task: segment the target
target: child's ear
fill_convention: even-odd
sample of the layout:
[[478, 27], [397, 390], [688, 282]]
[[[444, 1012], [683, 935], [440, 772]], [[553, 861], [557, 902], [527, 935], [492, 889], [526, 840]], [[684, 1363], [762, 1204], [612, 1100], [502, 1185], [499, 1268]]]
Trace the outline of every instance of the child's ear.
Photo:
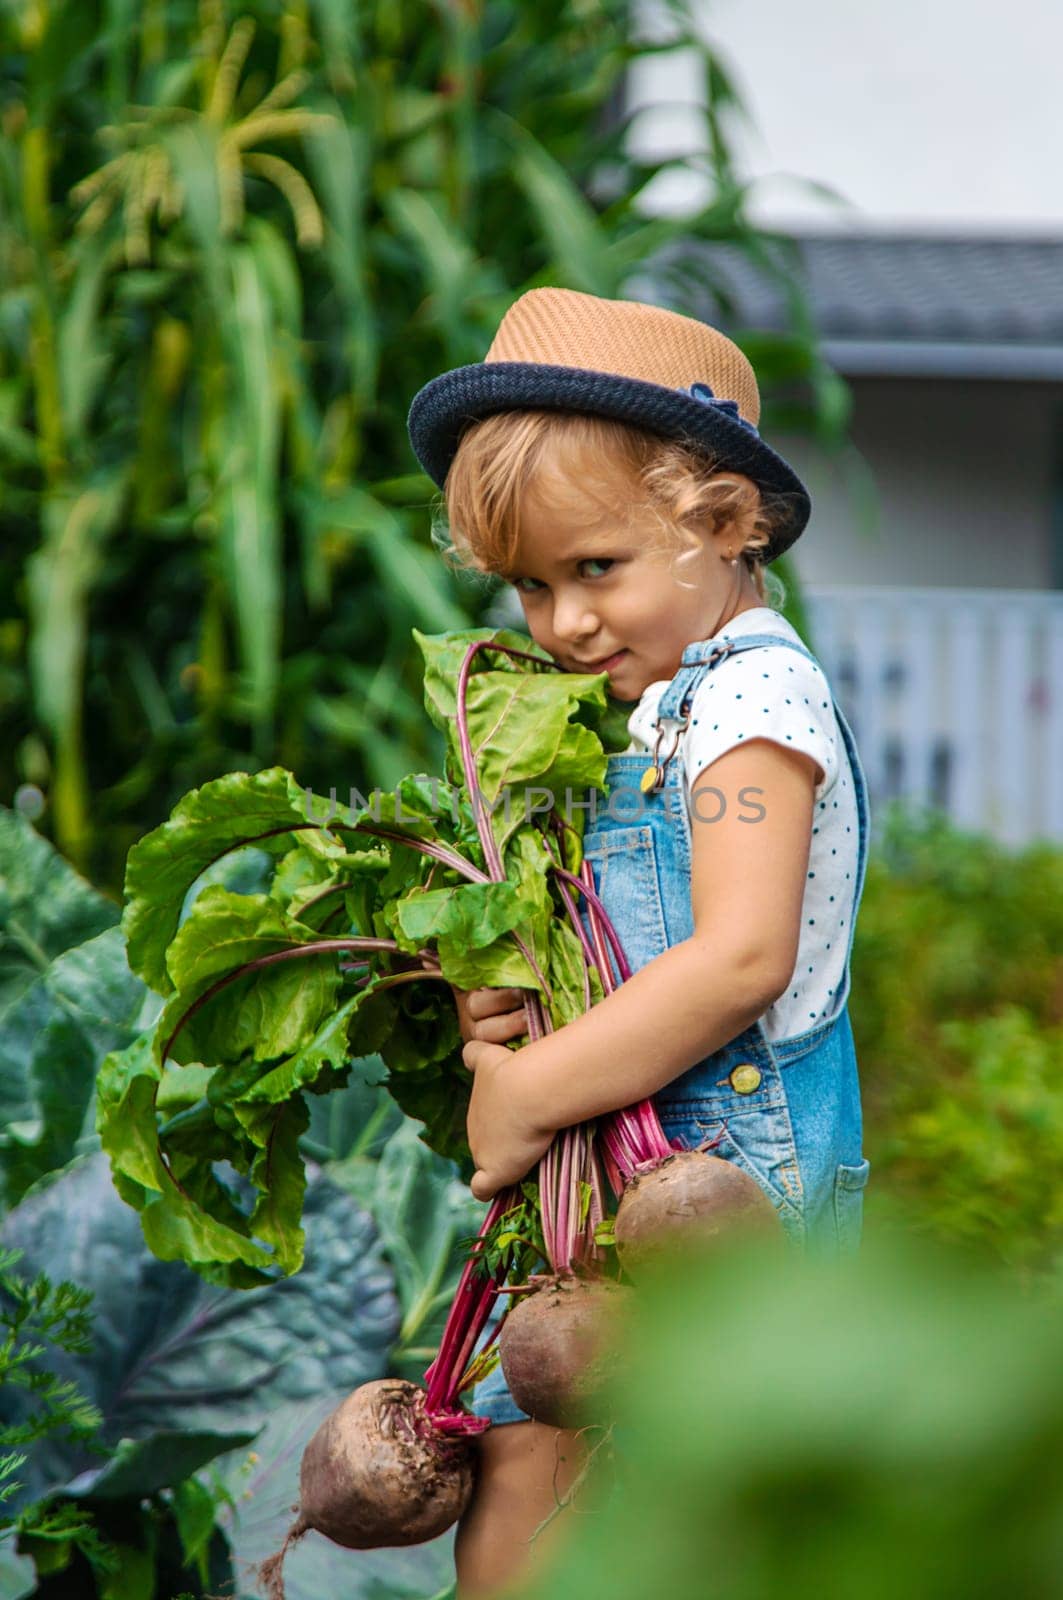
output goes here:
[[736, 550], [744, 548], [754, 530], [761, 503], [759, 487], [747, 475], [727, 469], [713, 475], [713, 482], [720, 486], [721, 496], [718, 515], [714, 531], [714, 540], [722, 553], [730, 546]]
[[735, 470], [723, 469], [713, 474], [712, 481], [721, 485], [733, 485], [736, 491], [736, 500], [742, 504], [759, 502], [760, 492], [758, 486], [746, 475]]

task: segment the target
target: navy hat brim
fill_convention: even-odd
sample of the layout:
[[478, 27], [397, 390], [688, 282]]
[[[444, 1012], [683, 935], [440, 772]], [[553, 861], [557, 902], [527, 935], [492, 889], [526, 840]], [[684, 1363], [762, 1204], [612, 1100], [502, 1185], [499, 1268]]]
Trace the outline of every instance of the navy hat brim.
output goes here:
[[415, 455], [428, 476], [442, 490], [464, 429], [472, 422], [502, 411], [520, 409], [553, 409], [603, 415], [707, 450], [728, 467], [746, 475], [767, 492], [782, 497], [776, 507], [773, 538], [759, 559], [770, 563], [792, 545], [808, 522], [812, 505], [807, 489], [792, 468], [752, 430], [719, 408], [684, 391], [641, 380], [585, 369], [535, 363], [492, 361], [455, 368], [431, 380], [413, 397], [406, 424]]

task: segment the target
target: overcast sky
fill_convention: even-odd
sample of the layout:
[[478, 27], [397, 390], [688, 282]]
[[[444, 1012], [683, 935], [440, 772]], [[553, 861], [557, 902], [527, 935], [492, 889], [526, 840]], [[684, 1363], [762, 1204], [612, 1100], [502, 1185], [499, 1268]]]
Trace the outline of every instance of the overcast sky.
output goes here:
[[[762, 179], [753, 213], [762, 222], [958, 231], [1063, 233], [1063, 2], [1057, 0], [826, 0], [700, 0], [703, 33], [718, 46], [751, 111], [752, 130], [732, 136], [742, 175]], [[690, 62], [673, 53], [636, 64], [631, 79], [633, 103], [658, 103], [635, 122], [632, 139], [641, 153], [688, 152], [698, 141], [697, 79]], [[657, 187], [653, 200], [660, 210], [683, 209], [698, 189], [682, 178]], [[800, 177], [828, 184], [850, 202], [845, 212], [801, 191]]]

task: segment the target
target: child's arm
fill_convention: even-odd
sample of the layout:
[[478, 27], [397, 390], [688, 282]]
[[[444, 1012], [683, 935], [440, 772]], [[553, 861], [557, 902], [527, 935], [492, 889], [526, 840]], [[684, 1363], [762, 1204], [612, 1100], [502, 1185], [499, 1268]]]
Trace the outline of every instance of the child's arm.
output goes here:
[[[470, 1144], [479, 1169], [472, 1187], [480, 1199], [524, 1175], [558, 1129], [644, 1099], [733, 1038], [760, 1016], [788, 985], [796, 962], [818, 768], [811, 758], [764, 739], [730, 749], [697, 777], [693, 790], [709, 784], [726, 797], [726, 809], [718, 822], [691, 820], [693, 936], [656, 957], [585, 1015], [515, 1052], [479, 1040], [466, 1045], [463, 1058], [475, 1075], [468, 1121]], [[706, 816], [717, 815], [719, 802], [708, 797], [702, 807]], [[760, 821], [746, 821], [755, 806], [764, 810]], [[759, 793], [740, 800], [742, 789], [757, 789]]]

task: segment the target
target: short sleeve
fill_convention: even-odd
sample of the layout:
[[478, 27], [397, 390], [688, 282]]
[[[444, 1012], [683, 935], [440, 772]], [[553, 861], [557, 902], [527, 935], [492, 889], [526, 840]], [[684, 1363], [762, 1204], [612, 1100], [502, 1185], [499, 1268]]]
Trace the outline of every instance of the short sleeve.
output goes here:
[[800, 751], [815, 760], [825, 775], [814, 791], [817, 802], [827, 795], [837, 780], [839, 768], [839, 732], [827, 679], [818, 664], [793, 649], [782, 645], [755, 647], [727, 657], [701, 679], [693, 698], [688, 729], [683, 740], [683, 756], [688, 790], [700, 772], [732, 748], [747, 740], [766, 738], [788, 749]]

